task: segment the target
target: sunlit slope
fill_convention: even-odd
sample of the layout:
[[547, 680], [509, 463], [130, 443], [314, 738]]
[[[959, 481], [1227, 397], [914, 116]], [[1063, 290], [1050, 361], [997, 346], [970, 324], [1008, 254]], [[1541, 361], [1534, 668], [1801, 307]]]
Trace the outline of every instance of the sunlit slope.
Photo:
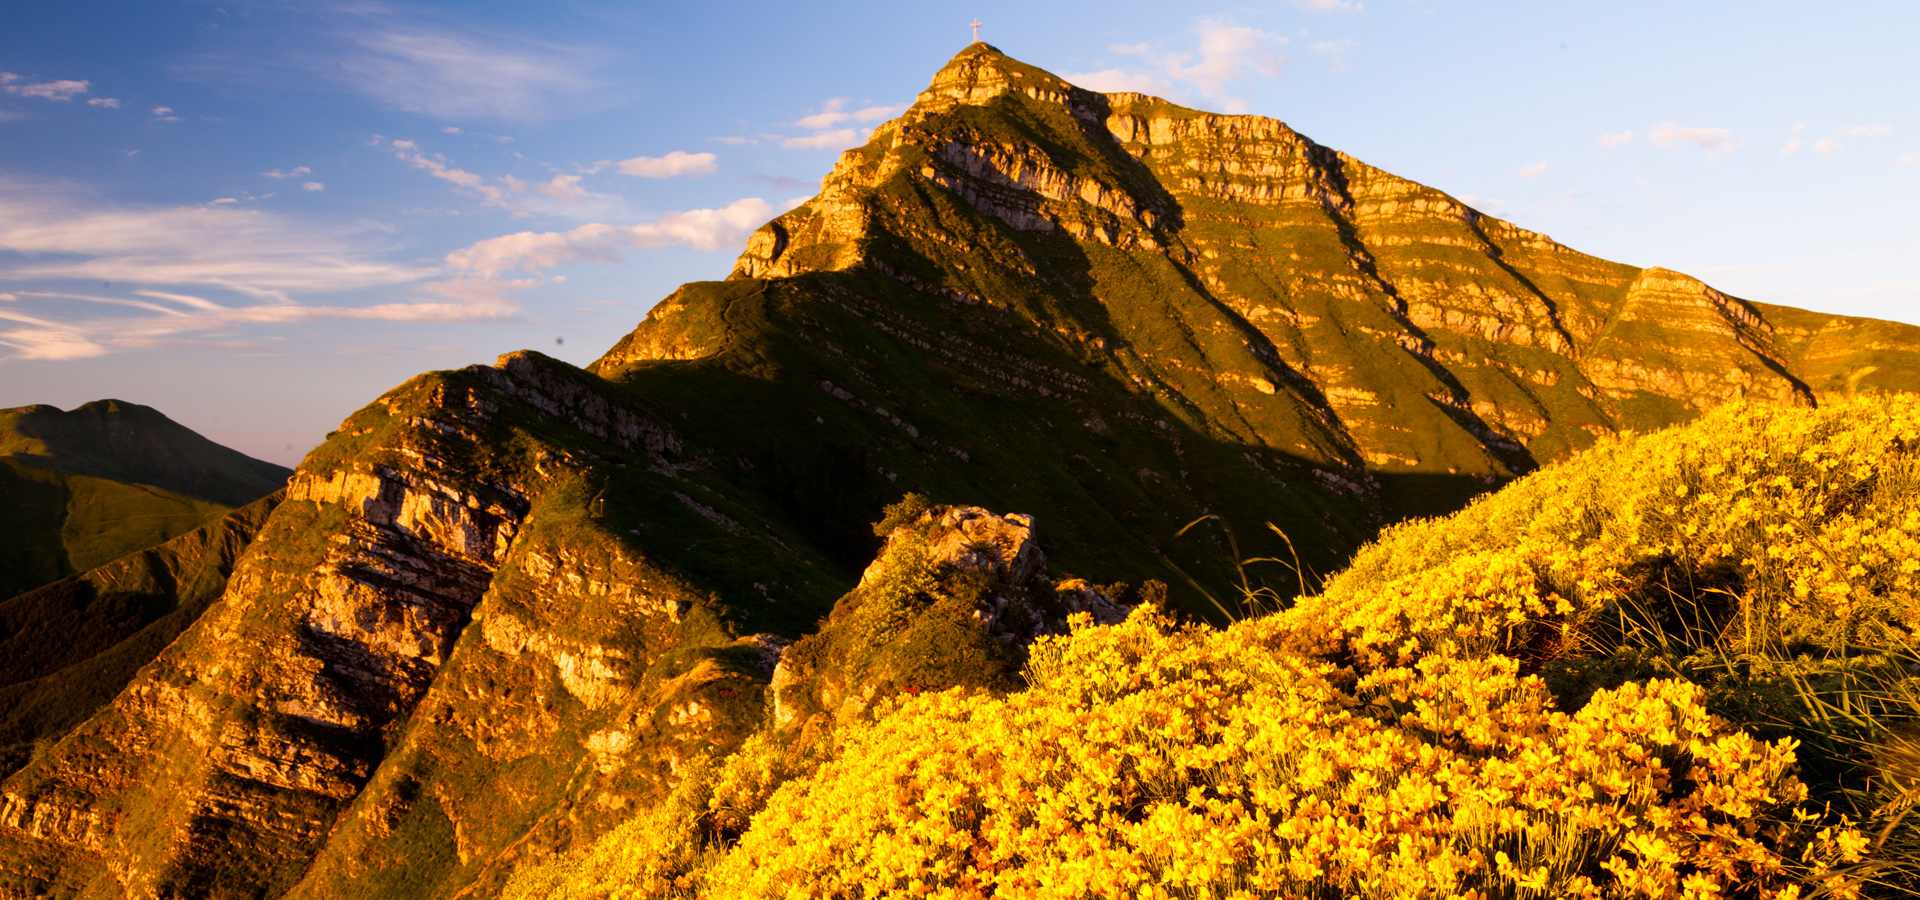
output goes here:
[[0, 597], [6, 597], [161, 543], [279, 489], [291, 471], [215, 444], [148, 407], [112, 400], [92, 402], [66, 412], [46, 405], [0, 410]]
[[[996, 374], [994, 354], [951, 339], [950, 318], [1006, 322], [1027, 339], [990, 347], [1028, 358], [1041, 349], [1077, 360], [1080, 372], [1121, 385], [1181, 427], [1211, 439], [1329, 466], [1354, 465], [1382, 483], [1353, 476], [1392, 510], [1441, 511], [1463, 498], [1469, 481], [1521, 473], [1623, 428], [1647, 429], [1685, 420], [1732, 398], [1805, 405], [1869, 357], [1835, 350], [1872, 335], [1883, 387], [1912, 388], [1920, 329], [1751, 304], [1676, 272], [1599, 260], [1475, 210], [1441, 191], [1378, 170], [1263, 117], [1211, 115], [1138, 94], [1096, 95], [977, 43], [951, 61], [909, 111], [842, 157], [816, 197], [755, 234], [733, 277], [812, 294], [939, 364]], [[635, 360], [697, 358], [727, 344], [717, 298], [691, 286], [597, 364], [607, 374]], [[1080, 399], [1058, 379], [1034, 379], [1027, 395]], [[816, 348], [865, 358], [867, 345], [832, 339]]]
[[[1920, 869], [1920, 831], [1909, 820], [1920, 657], [1920, 400], [1881, 394], [1811, 409], [1737, 404], [1661, 433], [1606, 439], [1577, 457], [1545, 467], [1452, 516], [1397, 526], [1297, 607], [1223, 628], [1179, 626], [1144, 607], [1123, 623], [1036, 643], [1019, 688], [968, 686], [925, 696], [882, 690], [864, 716], [843, 717], [829, 750], [795, 760], [777, 701], [760, 739], [693, 772], [667, 805], [639, 814], [593, 845], [524, 872], [511, 898], [864, 896], [1034, 896], [1616, 897], [1869, 895], [1910, 896]], [[955, 591], [928, 578], [929, 616]]]

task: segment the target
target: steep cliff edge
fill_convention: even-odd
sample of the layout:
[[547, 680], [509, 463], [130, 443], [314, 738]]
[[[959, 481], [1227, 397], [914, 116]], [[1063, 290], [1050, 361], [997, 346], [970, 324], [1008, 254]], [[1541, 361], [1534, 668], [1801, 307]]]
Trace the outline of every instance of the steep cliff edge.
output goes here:
[[[1747, 304], [1677, 273], [1597, 261], [1309, 141], [1274, 120], [1200, 113], [1140, 95], [1094, 95], [976, 44], [950, 62], [912, 108], [841, 159], [817, 198], [758, 231], [727, 281], [686, 284], [586, 373], [533, 352], [413, 379], [356, 413], [303, 463], [213, 604], [105, 707], [0, 785], [0, 897], [491, 897], [518, 868], [582, 843], [670, 794], [688, 770], [762, 729], [769, 704], [831, 719], [863, 683], [839, 662], [883, 657], [893, 645], [848, 643], [862, 574], [881, 544], [867, 527], [901, 494], [1033, 514], [1048, 525], [1044, 539], [1005, 529], [967, 539], [1043, 548], [1056, 587], [1081, 576], [1136, 584], [1180, 569], [1219, 588], [1232, 572], [1224, 543], [1179, 528], [1202, 515], [1283, 526], [1311, 571], [1330, 572], [1392, 518], [1453, 508], [1472, 494], [1618, 430], [1660, 427], [1735, 397], [1813, 404], [1869, 364], [1868, 385], [1913, 388], [1920, 329]], [[940, 614], [1032, 631], [996, 599], [1041, 590], [1008, 566], [1009, 591], [985, 591]], [[799, 693], [769, 692], [777, 670], [795, 678], [815, 653], [836, 661]]]

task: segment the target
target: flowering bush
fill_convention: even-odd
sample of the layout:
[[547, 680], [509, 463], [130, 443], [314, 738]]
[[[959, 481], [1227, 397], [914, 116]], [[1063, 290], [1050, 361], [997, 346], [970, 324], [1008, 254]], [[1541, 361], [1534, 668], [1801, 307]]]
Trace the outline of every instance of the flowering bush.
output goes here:
[[1682, 682], [1655, 682], [1602, 693], [1575, 715], [1557, 712], [1539, 680], [1519, 675], [1513, 659], [1435, 653], [1410, 666], [1378, 669], [1365, 676], [1287, 651], [1285, 625], [1269, 618], [1226, 629], [1178, 629], [1148, 609], [1120, 624], [1045, 642], [1029, 666], [1030, 690], [1002, 698], [958, 691], [910, 699], [845, 740], [840, 757], [777, 790], [744, 837], [702, 880], [707, 896], [1231, 897], [1236, 896], [1702, 896], [1742, 890], [1761, 896], [1796, 896], [1798, 878], [1859, 857], [1864, 841], [1847, 828], [1822, 835], [1791, 812], [1806, 790], [1792, 775], [1792, 746], [1759, 742], [1705, 713], [1695, 688]]
[[1394, 527], [1319, 594], [1286, 612], [1218, 628], [1177, 625], [1151, 607], [1110, 628], [1087, 625], [1034, 645], [1019, 693], [962, 689], [889, 699], [802, 761], [765, 739], [689, 778], [670, 804], [614, 832], [588, 852], [515, 881], [524, 896], [661, 897], [1595, 897], [1855, 897], [1896, 819], [1872, 841], [1846, 817], [1816, 809], [1796, 771], [1795, 740], [1763, 741], [1710, 711], [1707, 691], [1685, 678], [1637, 676], [1594, 685], [1564, 705], [1538, 674], [1559, 663], [1625, 652], [1633, 630], [1687, 614], [1691, 650], [1814, 670], [1910, 644], [1920, 623], [1920, 402], [1895, 396], [1819, 410], [1727, 408], [1667, 433], [1606, 441], [1577, 459], [1545, 469], [1452, 517]]

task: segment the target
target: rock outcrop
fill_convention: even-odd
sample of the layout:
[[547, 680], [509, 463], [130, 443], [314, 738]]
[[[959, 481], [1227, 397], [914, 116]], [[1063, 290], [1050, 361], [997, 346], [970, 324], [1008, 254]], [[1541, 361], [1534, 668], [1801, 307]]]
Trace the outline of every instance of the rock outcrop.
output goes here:
[[1051, 580], [1029, 514], [996, 515], [980, 507], [936, 507], [891, 531], [879, 556], [863, 573], [855, 589], [839, 601], [821, 629], [787, 648], [771, 677], [772, 726], [802, 742], [817, 742], [836, 725], [857, 719], [881, 699], [903, 692], [936, 691], [958, 686], [1005, 690], [1017, 686], [1026, 648], [1043, 635], [1066, 635], [1073, 615], [1085, 615], [1089, 624], [1115, 625], [1126, 617], [1129, 607], [1081, 579]]

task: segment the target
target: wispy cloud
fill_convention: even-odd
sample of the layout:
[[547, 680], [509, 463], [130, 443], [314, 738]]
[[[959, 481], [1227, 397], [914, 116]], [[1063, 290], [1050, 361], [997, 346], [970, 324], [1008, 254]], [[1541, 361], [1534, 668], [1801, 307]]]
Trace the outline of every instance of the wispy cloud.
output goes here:
[[1599, 142], [1605, 147], [1611, 149], [1623, 146], [1633, 141], [1638, 135], [1636, 131], [1629, 130], [1621, 133], [1603, 135], [1598, 138]]
[[796, 120], [794, 124], [802, 128], [813, 130], [825, 130], [846, 122], [877, 122], [893, 117], [906, 109], [906, 104], [886, 105], [873, 105], [851, 111], [846, 109], [852, 99], [843, 97], [830, 99], [823, 104], [821, 111]]
[[16, 74], [8, 72], [0, 72], [0, 91], [18, 96], [39, 98], [62, 102], [70, 101], [74, 96], [88, 92], [90, 80], [61, 80], [38, 82], [29, 82]]
[[714, 174], [718, 169], [715, 155], [711, 153], [701, 153], [691, 154], [677, 150], [660, 157], [640, 156], [620, 161], [616, 165], [616, 171], [626, 175], [651, 178], [684, 177], [698, 177]]
[[176, 77], [223, 81], [240, 79], [343, 86], [395, 108], [446, 118], [538, 120], [609, 102], [610, 92], [592, 74], [607, 54], [598, 48], [470, 27], [463, 21], [362, 0], [309, 4], [290, 16], [280, 37], [257, 42], [244, 50], [189, 58], [175, 67]]
[[1177, 91], [1173, 84], [1161, 76], [1141, 71], [1133, 71], [1110, 68], [1101, 70], [1081, 73], [1068, 73], [1062, 76], [1072, 84], [1091, 90], [1104, 93], [1132, 92], [1160, 96], [1172, 95]]
[[1855, 126], [1847, 129], [1846, 134], [1853, 137], [1872, 137], [1889, 135], [1893, 133], [1893, 128], [1889, 125], [1876, 125], [1872, 126]]
[[1833, 156], [1842, 146], [1838, 141], [1831, 137], [1823, 137], [1813, 144], [1814, 150], [1824, 155]]
[[656, 248], [681, 243], [705, 252], [739, 248], [751, 232], [773, 216], [776, 211], [761, 198], [744, 198], [719, 209], [700, 209], [668, 214], [653, 222], [627, 226], [589, 224], [564, 232], [522, 232], [481, 241], [446, 256], [448, 273], [492, 280], [509, 272], [535, 272], [573, 262], [622, 262], [622, 250]]
[[423, 276], [422, 270], [380, 261], [382, 243], [363, 229], [340, 229], [225, 204], [196, 207], [118, 207], [88, 201], [85, 197], [51, 188], [0, 179], [0, 249], [25, 258], [0, 265], [0, 274], [13, 280], [72, 278], [148, 285], [207, 286], [274, 303], [292, 303], [292, 293], [334, 291], [406, 282]]
[[[1200, 18], [1192, 28], [1198, 44], [1192, 51], [1162, 51], [1152, 44], [1114, 45], [1112, 52], [1141, 59], [1146, 68], [1108, 69], [1063, 75], [1071, 82], [1097, 90], [1131, 90], [1162, 95], [1178, 95], [1177, 84], [1189, 85], [1206, 98], [1221, 103], [1229, 113], [1245, 112], [1246, 101], [1230, 94], [1230, 85], [1256, 75], [1275, 76], [1285, 67], [1287, 59], [1280, 51], [1287, 43], [1287, 38], [1235, 23], [1223, 17]], [[1326, 52], [1342, 53], [1351, 44], [1326, 41]]]
[[275, 169], [260, 173], [264, 176], [276, 179], [293, 178], [306, 175], [311, 174], [311, 169], [306, 166], [299, 166], [286, 171]]
[[310, 192], [317, 192], [324, 191], [325, 187], [324, 183], [312, 181], [307, 181], [302, 184], [302, 190]]
[[862, 131], [851, 128], [845, 128], [816, 133], [812, 135], [782, 139], [779, 144], [786, 149], [837, 149], [857, 146], [864, 140], [865, 136]]
[[357, 52], [323, 72], [393, 106], [444, 117], [542, 118], [552, 96], [583, 94], [597, 85], [582, 72], [583, 48], [459, 32], [423, 26], [367, 25], [342, 28], [341, 37]]
[[[898, 114], [907, 108], [906, 104], [884, 105], [870, 105], [854, 110], [849, 109], [851, 98], [842, 97], [826, 100], [818, 110], [792, 122], [795, 127], [812, 130], [813, 134], [797, 136], [761, 135], [787, 149], [841, 149], [857, 146], [869, 139], [874, 127], [865, 123], [875, 123]], [[757, 143], [747, 138], [715, 138], [726, 143]], [[835, 127], [848, 123], [864, 123], [862, 127]]]
[[111, 98], [91, 98], [86, 102], [90, 106], [105, 108], [116, 109], [120, 108], [122, 104], [119, 99]]
[[1791, 135], [1788, 141], [1780, 150], [1781, 155], [1790, 155], [1797, 151], [1802, 145], [1801, 133], [1806, 129], [1805, 123], [1796, 123], [1793, 127]]
[[1345, 0], [1296, 0], [1295, 7], [1306, 11], [1320, 13], [1359, 13], [1365, 11], [1362, 3]]
[[543, 270], [581, 262], [624, 263], [624, 251], [682, 244], [703, 251], [738, 250], [751, 232], [773, 216], [776, 211], [761, 198], [744, 198], [719, 209], [701, 209], [670, 213], [653, 222], [622, 226], [595, 223], [560, 232], [522, 232], [483, 240], [446, 255], [443, 271], [450, 278], [424, 285], [422, 289], [455, 300], [470, 308], [516, 308], [511, 293], [565, 279], [561, 276], [541, 277]]
[[438, 153], [428, 154], [413, 140], [389, 140], [376, 136], [373, 141], [376, 146], [383, 144], [392, 150], [397, 158], [480, 199], [488, 205], [508, 210], [521, 217], [538, 214], [561, 215], [578, 218], [619, 209], [622, 204], [618, 197], [590, 192], [581, 186], [582, 177], [578, 175], [557, 175], [546, 181], [529, 182], [510, 174], [491, 179], [454, 166], [446, 156]]
[[1684, 127], [1674, 122], [1665, 122], [1650, 127], [1647, 136], [1651, 143], [1658, 148], [1667, 149], [1688, 144], [1707, 150], [1710, 158], [1718, 158], [1736, 148], [1738, 144], [1727, 129], [1718, 128]]
[[1902, 155], [1895, 163], [1895, 167], [1898, 168], [1916, 164], [1920, 164], [1920, 154], [1907, 153]]
[[1548, 167], [1548, 163], [1544, 162], [1522, 166], [1517, 173], [1519, 177], [1529, 179], [1537, 179], [1545, 173]]
[[[162, 344], [228, 344], [238, 328], [281, 326], [330, 318], [443, 323], [496, 320], [513, 316], [521, 309], [513, 294], [562, 279], [541, 274], [549, 268], [576, 262], [622, 262], [624, 251], [680, 245], [706, 251], [738, 250], [752, 230], [777, 213], [763, 198], [744, 198], [721, 208], [669, 213], [652, 222], [629, 225], [592, 224], [561, 232], [525, 232], [484, 240], [449, 254], [437, 266], [411, 266], [385, 261], [392, 251], [380, 235], [220, 204], [197, 207], [116, 208], [44, 186], [0, 181], [0, 254], [21, 259], [0, 266], [0, 278], [19, 285], [111, 282], [130, 286], [123, 294], [78, 291], [65, 286], [0, 293], [0, 358], [73, 359]], [[355, 306], [308, 304], [300, 296], [382, 287], [414, 294], [411, 298]], [[562, 176], [543, 185], [564, 192], [577, 186], [578, 176]]]
[[[476, 304], [420, 287], [429, 297], [359, 306], [309, 305], [301, 297], [357, 290], [398, 288], [436, 275], [441, 269], [393, 262], [391, 240], [377, 229], [333, 225], [224, 204], [189, 207], [140, 207], [108, 205], [74, 190], [0, 179], [0, 275], [12, 288], [13, 299], [0, 312], [0, 344], [15, 358], [68, 359], [228, 332], [237, 327], [344, 318], [420, 321], [468, 321], [512, 314], [510, 306]], [[127, 285], [124, 296], [72, 290], [78, 283]]]

